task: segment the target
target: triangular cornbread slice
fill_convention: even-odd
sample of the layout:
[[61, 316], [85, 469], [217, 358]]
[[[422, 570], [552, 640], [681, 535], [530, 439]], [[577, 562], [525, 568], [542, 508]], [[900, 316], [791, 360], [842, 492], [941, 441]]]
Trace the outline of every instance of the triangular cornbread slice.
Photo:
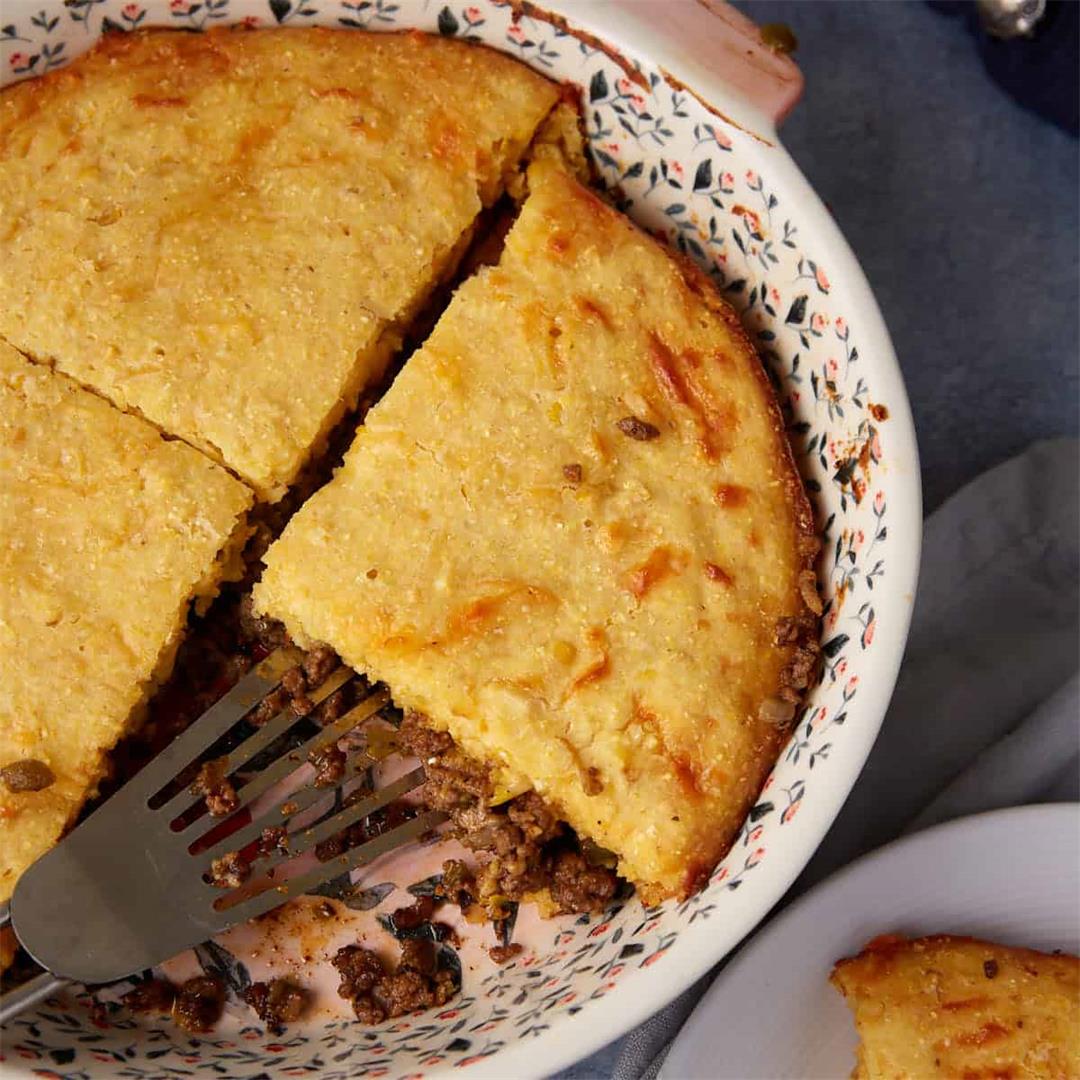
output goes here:
[[854, 1076], [858, 1080], [930, 1080], [934, 1078], [1046, 1078], [1050, 1080], [1080, 1079], [1080, 961], [1077, 957], [1002, 946], [966, 937], [940, 935], [912, 940], [889, 934], [870, 942], [858, 956], [840, 961], [830, 977], [852, 1009], [861, 1040]]
[[435, 330], [370, 414], [335, 479], [304, 506], [269, 553], [255, 603], [301, 639], [328, 642], [353, 666], [387, 682], [399, 704], [419, 710], [475, 757], [497, 764], [510, 787], [531, 784], [584, 836], [619, 854], [620, 870], [653, 898], [686, 894], [700, 885], [736, 833], [778, 750], [809, 666], [795, 642], [813, 624], [803, 596], [813, 593], [811, 519], [769, 383], [734, 314], [699, 271], [680, 261], [552, 164], [540, 161], [529, 170], [530, 193], [498, 264], [463, 283]]
[[0, 100], [0, 332], [8, 341], [202, 449], [249, 481], [263, 498], [278, 498], [366, 383], [380, 375], [402, 331], [435, 284], [451, 270], [483, 205], [492, 202], [559, 94], [556, 86], [509, 57], [474, 45], [417, 34], [374, 34], [313, 28], [195, 34], [166, 31], [111, 35], [69, 67], [7, 89]]
[[152, 425], [124, 413], [46, 367], [31, 363], [0, 341], [0, 899], [8, 898], [20, 873], [55, 842], [102, 777], [106, 753], [128, 729], [157, 683], [168, 676], [192, 600], [209, 600], [249, 532], [243, 520], [253, 498], [248, 488], [184, 442], [166, 441]]

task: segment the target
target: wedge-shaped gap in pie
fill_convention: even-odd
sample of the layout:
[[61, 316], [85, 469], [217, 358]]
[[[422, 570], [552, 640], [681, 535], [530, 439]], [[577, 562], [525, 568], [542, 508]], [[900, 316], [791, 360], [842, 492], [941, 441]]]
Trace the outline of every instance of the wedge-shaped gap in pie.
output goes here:
[[49, 363], [224, 463], [266, 499], [278, 499], [368, 384], [378, 379], [431, 290], [454, 271], [479, 212], [499, 198], [537, 129], [559, 101], [559, 88], [511, 58], [480, 47], [423, 35], [282, 29], [263, 32], [144, 32], [105, 36], [94, 50], [65, 69], [19, 84], [0, 96], [0, 202], [7, 225], [0, 243], [0, 334], [33, 358]]
[[816, 546], [810, 513], [762, 364], [733, 313], [701, 271], [677, 259], [549, 161], [529, 169], [529, 194], [497, 266], [482, 269], [462, 285], [432, 334], [367, 418], [335, 479], [301, 509], [269, 552], [254, 602], [302, 644], [325, 641], [356, 669], [387, 684], [397, 701], [491, 769], [503, 794], [535, 790], [582, 838], [617, 854], [621, 873], [639, 886], [647, 900], [686, 895], [701, 886], [734, 838], [776, 756], [816, 662], [819, 602], [812, 567]]

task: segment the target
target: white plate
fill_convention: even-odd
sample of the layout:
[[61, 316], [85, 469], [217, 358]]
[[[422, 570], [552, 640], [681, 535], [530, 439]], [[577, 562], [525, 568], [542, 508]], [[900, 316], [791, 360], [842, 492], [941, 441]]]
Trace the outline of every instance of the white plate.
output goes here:
[[730, 963], [698, 1006], [672, 1048], [660, 1075], [666, 1080], [756, 1078], [805, 1080], [850, 1076], [857, 1039], [848, 1007], [827, 980], [834, 961], [857, 952], [873, 936], [894, 931], [912, 935], [955, 933], [1044, 950], [1080, 951], [1080, 808], [1075, 803], [1014, 808], [959, 819], [893, 843], [862, 858], [819, 885], [769, 925]]

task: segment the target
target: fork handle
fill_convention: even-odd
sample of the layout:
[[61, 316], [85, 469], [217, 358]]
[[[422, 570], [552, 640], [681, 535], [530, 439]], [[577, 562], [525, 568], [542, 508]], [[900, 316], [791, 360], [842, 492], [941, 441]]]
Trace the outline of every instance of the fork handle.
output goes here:
[[[67, 985], [68, 980], [55, 976], [50, 972], [44, 971], [11, 991], [0, 996], [0, 1027], [19, 1014]], [[0, 928], [7, 927], [11, 921], [9, 901], [3, 901], [0, 905]]]
[[44, 971], [11, 991], [0, 996], [0, 1027], [19, 1014], [68, 985], [68, 980], [55, 976], [51, 972]]

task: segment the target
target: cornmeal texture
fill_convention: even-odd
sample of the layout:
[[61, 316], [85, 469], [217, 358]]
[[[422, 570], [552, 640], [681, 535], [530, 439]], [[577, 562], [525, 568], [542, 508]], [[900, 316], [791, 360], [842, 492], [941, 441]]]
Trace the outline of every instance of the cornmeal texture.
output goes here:
[[[249, 530], [243, 520], [253, 498], [248, 488], [184, 442], [164, 440], [150, 424], [122, 412], [48, 368], [33, 364], [0, 342], [0, 899], [8, 898], [20, 873], [55, 843], [102, 777], [106, 754], [140, 717], [140, 710], [157, 683], [168, 675], [192, 601], [211, 598]], [[26, 778], [40, 782], [41, 769], [24, 763], [37, 762], [55, 777], [49, 785], [26, 791]]]
[[858, 956], [838, 962], [831, 979], [848, 1000], [861, 1038], [853, 1080], [992, 1080], [996, 1078], [1072, 1080], [1080, 1076], [1080, 960], [1070, 955], [1055, 955], [946, 935], [910, 940], [890, 935], [871, 942]]
[[353, 666], [387, 682], [399, 704], [421, 711], [473, 756], [495, 764], [511, 790], [532, 785], [581, 835], [618, 854], [620, 871], [653, 899], [698, 889], [733, 839], [785, 736], [773, 716], [796, 650], [784, 628], [809, 618], [803, 598], [813, 544], [809, 509], [793, 465], [769, 382], [735, 315], [700, 272], [683, 263], [549, 161], [529, 169], [530, 193], [497, 267], [486, 268], [462, 285], [433, 333], [370, 415], [333, 481], [304, 506], [271, 550], [255, 602], [303, 641], [327, 641]]
[[45, 361], [224, 463], [268, 499], [279, 498], [363, 388], [381, 375], [405, 328], [436, 284], [454, 269], [479, 211], [499, 195], [537, 127], [559, 99], [556, 86], [512, 59], [480, 47], [419, 34], [374, 34], [313, 28], [195, 34], [161, 31], [105, 35], [94, 50], [68, 67], [9, 88], [0, 102], [0, 335], [35, 359]]

